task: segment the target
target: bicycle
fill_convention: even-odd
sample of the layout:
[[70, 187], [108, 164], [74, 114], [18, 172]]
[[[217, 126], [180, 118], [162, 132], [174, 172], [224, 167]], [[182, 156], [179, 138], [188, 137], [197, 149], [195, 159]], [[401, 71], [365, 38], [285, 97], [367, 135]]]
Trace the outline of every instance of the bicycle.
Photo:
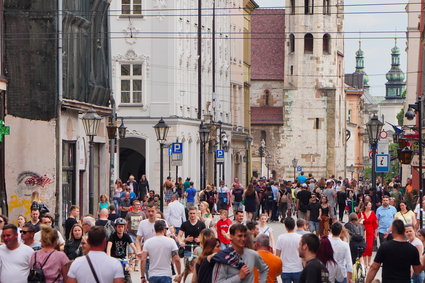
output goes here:
[[360, 259], [363, 249], [364, 248], [358, 247], [358, 251], [359, 251], [358, 255], [354, 264], [353, 267], [352, 279], [354, 283], [364, 283], [366, 278], [366, 269], [364, 265], [364, 264], [361, 263]]
[[129, 259], [125, 258], [123, 259], [117, 258], [120, 262], [123, 268], [124, 276], [124, 281], [127, 283], [132, 283], [130, 271]]

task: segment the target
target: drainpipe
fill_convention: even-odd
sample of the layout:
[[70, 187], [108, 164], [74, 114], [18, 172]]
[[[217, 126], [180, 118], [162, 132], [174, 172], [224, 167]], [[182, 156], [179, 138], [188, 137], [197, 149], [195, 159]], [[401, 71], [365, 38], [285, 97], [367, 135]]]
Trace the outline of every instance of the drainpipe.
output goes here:
[[62, 146], [61, 123], [61, 109], [63, 101], [63, 83], [62, 79], [63, 75], [63, 66], [62, 61], [63, 41], [62, 37], [63, 27], [63, 9], [62, 0], [57, 0], [57, 55], [57, 77], [56, 75], [57, 83], [57, 94], [58, 98], [57, 103], [57, 111], [56, 130], [56, 185], [55, 198], [56, 202], [55, 207], [55, 222], [58, 227], [62, 227], [62, 211], [61, 207], [62, 201], [62, 181], [61, 177], [62, 173]]

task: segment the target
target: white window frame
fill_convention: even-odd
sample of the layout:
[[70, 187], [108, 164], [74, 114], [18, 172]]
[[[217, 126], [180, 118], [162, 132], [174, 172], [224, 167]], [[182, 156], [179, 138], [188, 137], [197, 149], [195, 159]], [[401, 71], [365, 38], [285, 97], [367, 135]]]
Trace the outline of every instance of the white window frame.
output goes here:
[[[133, 16], [131, 15], [137, 16], [141, 16], [142, 14], [143, 4], [143, 0], [127, 0], [129, 3], [130, 4], [124, 3], [126, 0], [121, 0], [121, 4], [120, 8], [121, 12], [121, 15], [126, 16]], [[129, 13], [124, 13], [123, 6], [125, 5], [130, 7]], [[135, 13], [134, 6], [136, 5], [140, 5], [140, 10], [141, 11], [136, 11], [139, 13]], [[136, 1], [140, 1], [140, 4], [138, 3], [133, 3]]]
[[[120, 95], [120, 105], [143, 105], [145, 91], [144, 90], [145, 73], [144, 64], [143, 62], [130, 62], [122, 61], [124, 62], [119, 62], [119, 86], [118, 90]], [[125, 79], [130, 81], [130, 101], [128, 102], [123, 102], [123, 96], [122, 83]], [[134, 102], [134, 96], [133, 81], [136, 80], [140, 80], [141, 82], [141, 91], [140, 89], [141, 94], [140, 101], [138, 102]], [[128, 76], [123, 76], [121, 72], [121, 69], [122, 65], [130, 65], [130, 75]], [[135, 65], [140, 65], [141, 67], [141, 75], [133, 75], [133, 66]]]

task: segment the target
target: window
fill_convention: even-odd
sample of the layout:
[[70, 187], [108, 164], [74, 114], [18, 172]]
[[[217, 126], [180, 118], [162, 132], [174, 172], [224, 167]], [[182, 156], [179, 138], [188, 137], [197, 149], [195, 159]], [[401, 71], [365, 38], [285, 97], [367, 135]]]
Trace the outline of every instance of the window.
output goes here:
[[347, 116], [347, 121], [350, 122], [351, 122], [352, 112], [351, 108], [350, 110], [349, 108]]
[[304, 38], [304, 53], [308, 54], [309, 53], [313, 53], [313, 41], [314, 39], [312, 34], [311, 33], [307, 33]]
[[295, 0], [291, 0], [291, 14], [294, 15], [295, 15]]
[[124, 15], [141, 15], [142, 5], [141, 0], [122, 0], [121, 5], [122, 12], [120, 12]]
[[295, 52], [295, 38], [294, 34], [290, 34], [289, 38], [289, 42], [290, 52], [293, 53]]
[[323, 14], [326, 15], [330, 15], [330, 0], [323, 0]]
[[142, 64], [121, 64], [121, 103], [142, 103]]
[[313, 128], [317, 130], [320, 129], [320, 119], [319, 118], [315, 118], [314, 122], [315, 120], [314, 127]]
[[294, 73], [294, 67], [292, 64], [290, 67], [290, 74], [293, 75]]
[[325, 34], [323, 37], [323, 53], [326, 54], [330, 54], [330, 36], [329, 34]]
[[270, 92], [269, 90], [265, 90], [264, 100], [265, 102], [265, 106], [269, 106], [270, 104]]
[[305, 5], [304, 10], [305, 8], [305, 13], [306, 15], [311, 14], [315, 13], [314, 12], [314, 0], [304, 0]]
[[263, 139], [266, 143], [267, 142], [267, 138], [266, 131], [262, 130], [261, 133], [260, 143]]

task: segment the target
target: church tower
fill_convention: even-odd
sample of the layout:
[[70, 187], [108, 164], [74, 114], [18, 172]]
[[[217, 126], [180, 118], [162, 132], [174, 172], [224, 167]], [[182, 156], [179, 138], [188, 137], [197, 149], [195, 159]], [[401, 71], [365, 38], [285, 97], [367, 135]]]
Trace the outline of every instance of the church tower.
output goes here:
[[368, 83], [370, 79], [364, 70], [365, 66], [364, 61], [364, 52], [361, 48], [361, 41], [359, 41], [359, 48], [357, 52], [356, 53], [356, 69], [354, 73], [355, 74], [362, 74], [363, 76], [363, 87], [366, 93], [367, 92], [368, 94], [370, 87]]
[[405, 78], [405, 73], [401, 70], [400, 65], [400, 50], [397, 45], [397, 41], [395, 38], [395, 46], [391, 50], [391, 68], [386, 75], [387, 80], [386, 87], [386, 94], [385, 99], [403, 99], [403, 93], [406, 87]]
[[285, 171], [285, 177], [292, 177], [291, 170], [291, 161], [295, 158], [306, 173], [311, 173], [316, 176], [345, 175], [345, 105], [344, 82], [344, 17], [343, 0], [286, 0], [285, 29], [285, 77], [284, 112], [284, 130], [282, 144], [282, 158], [288, 171]]

